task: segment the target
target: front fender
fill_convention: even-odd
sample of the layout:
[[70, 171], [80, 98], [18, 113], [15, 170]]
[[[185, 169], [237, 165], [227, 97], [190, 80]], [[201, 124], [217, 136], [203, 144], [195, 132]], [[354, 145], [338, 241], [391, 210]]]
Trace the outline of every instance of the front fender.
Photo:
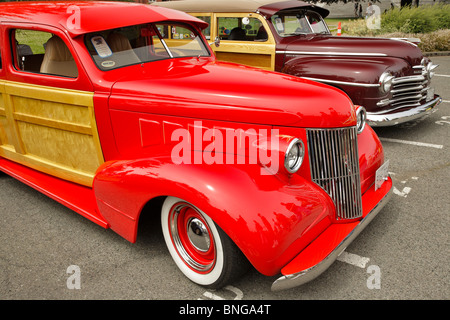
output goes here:
[[322, 189], [297, 175], [289, 177], [279, 175], [261, 175], [260, 165], [196, 165], [174, 164], [169, 157], [155, 158], [107, 163], [100, 168], [94, 180], [94, 187], [99, 209], [113, 230], [131, 242], [135, 242], [139, 216], [146, 203], [153, 198], [163, 196], [173, 196], [181, 198], [193, 204], [211, 217], [235, 243], [258, 271], [266, 275], [274, 275], [301, 250], [331, 224], [334, 213], [334, 207], [331, 200]]

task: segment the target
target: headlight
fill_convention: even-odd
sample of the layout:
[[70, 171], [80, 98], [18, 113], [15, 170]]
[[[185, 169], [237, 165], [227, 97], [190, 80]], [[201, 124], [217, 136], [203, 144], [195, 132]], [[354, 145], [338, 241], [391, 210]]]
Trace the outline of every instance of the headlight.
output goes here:
[[366, 122], [366, 120], [367, 116], [365, 108], [361, 106], [357, 106], [356, 112], [357, 124], [357, 132], [358, 134], [362, 132], [364, 129]]
[[290, 143], [286, 151], [285, 156], [284, 165], [286, 169], [289, 173], [295, 173], [300, 167], [303, 161], [304, 155], [304, 145], [302, 141], [297, 138], [294, 138]]
[[390, 91], [392, 86], [392, 80], [395, 78], [388, 72], [384, 72], [380, 77], [379, 81], [380, 89], [383, 93], [386, 93]]
[[431, 62], [429, 62], [426, 66], [426, 72], [428, 79], [431, 79], [434, 75], [434, 69], [438, 67], [438, 65], [435, 65]]

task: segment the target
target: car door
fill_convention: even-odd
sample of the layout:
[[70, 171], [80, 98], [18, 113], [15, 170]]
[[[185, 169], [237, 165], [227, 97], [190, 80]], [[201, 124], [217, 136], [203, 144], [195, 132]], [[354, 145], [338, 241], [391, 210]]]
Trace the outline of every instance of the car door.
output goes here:
[[95, 172], [103, 160], [94, 113], [92, 86], [79, 61], [69, 40], [62, 33], [37, 27], [26, 27], [5, 26], [3, 35], [11, 37], [2, 43], [8, 45], [9, 57], [3, 60], [3, 67], [7, 69], [7, 77], [0, 77], [0, 156], [42, 172], [86, 186], [91, 186]]
[[[268, 70], [274, 70], [275, 54], [275, 41], [265, 20], [260, 16], [256, 14], [242, 13], [214, 13], [212, 14], [192, 13], [197, 17], [211, 24], [210, 28], [204, 31], [207, 38], [211, 40], [211, 47], [215, 53], [218, 60], [223, 61], [233, 62]], [[212, 43], [218, 36], [221, 45], [217, 46]]]

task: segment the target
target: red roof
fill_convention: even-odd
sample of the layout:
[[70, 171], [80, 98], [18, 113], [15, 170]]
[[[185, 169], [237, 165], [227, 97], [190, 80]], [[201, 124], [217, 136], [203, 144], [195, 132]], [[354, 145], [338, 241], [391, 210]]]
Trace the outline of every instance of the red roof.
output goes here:
[[104, 2], [90, 1], [58, 2], [49, 1], [45, 2], [9, 2], [0, 4], [0, 22], [14, 21], [15, 22], [31, 22], [55, 26], [56, 27], [66, 29], [72, 37], [82, 34], [103, 30], [144, 23], [171, 20], [181, 21], [196, 24], [201, 28], [206, 28], [208, 24], [185, 13], [165, 8], [156, 7], [144, 4], [124, 2]]

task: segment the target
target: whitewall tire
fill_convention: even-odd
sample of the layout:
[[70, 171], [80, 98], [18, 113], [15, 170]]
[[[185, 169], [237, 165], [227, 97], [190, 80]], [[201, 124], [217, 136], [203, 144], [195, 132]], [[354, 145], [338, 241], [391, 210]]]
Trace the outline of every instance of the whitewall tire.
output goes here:
[[209, 216], [193, 205], [181, 199], [173, 197], [168, 197], [165, 201], [162, 207], [161, 216], [162, 229], [166, 244], [171, 255], [176, 264], [183, 274], [192, 281], [200, 285], [210, 288], [219, 288], [227, 284], [233, 279], [242, 274], [248, 268], [248, 262], [240, 251], [231, 240], [214, 222]]

